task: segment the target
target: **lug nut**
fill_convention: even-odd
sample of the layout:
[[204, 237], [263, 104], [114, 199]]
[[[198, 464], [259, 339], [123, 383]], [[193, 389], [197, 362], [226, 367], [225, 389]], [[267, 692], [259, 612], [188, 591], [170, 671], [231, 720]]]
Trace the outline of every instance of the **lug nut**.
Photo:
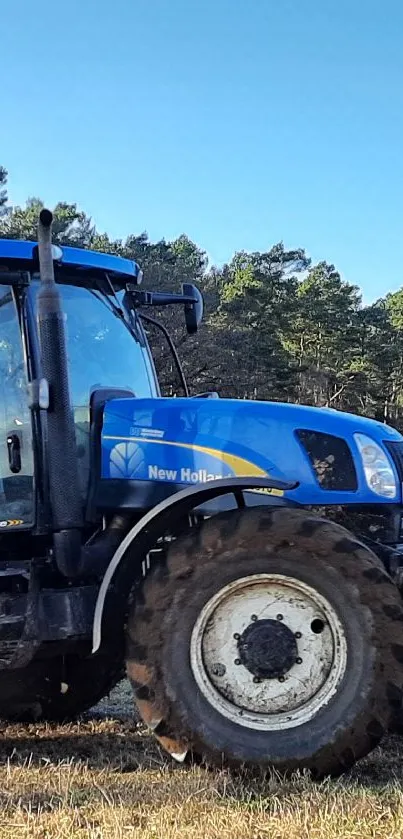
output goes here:
[[240, 636], [241, 637], [239, 633], [235, 633], [233, 637], [236, 640], [240, 640]]
[[281, 683], [285, 682], [285, 678], [284, 676], [280, 676], [278, 679], [279, 682]]
[[240, 665], [241, 663], [241, 661], [238, 657], [237, 660], [236, 658], [234, 662], [235, 664], [236, 665]]
[[302, 633], [300, 632], [296, 632], [295, 634], [295, 638], [298, 639], [300, 639], [302, 637]]
[[212, 668], [212, 674], [218, 677], [221, 677], [225, 675], [226, 670], [225, 666], [221, 663], [216, 663]]
[[302, 658], [298, 657], [296, 660], [297, 665], [298, 664], [302, 664]]
[[254, 622], [257, 621], [258, 619], [257, 615], [253, 614], [252, 613], [251, 620], [252, 621]]
[[277, 614], [276, 618], [278, 621], [282, 621], [283, 619], [283, 615], [281, 614]]
[[257, 683], [261, 683], [261, 679], [260, 678], [255, 676], [253, 679], [253, 682], [257, 684]]

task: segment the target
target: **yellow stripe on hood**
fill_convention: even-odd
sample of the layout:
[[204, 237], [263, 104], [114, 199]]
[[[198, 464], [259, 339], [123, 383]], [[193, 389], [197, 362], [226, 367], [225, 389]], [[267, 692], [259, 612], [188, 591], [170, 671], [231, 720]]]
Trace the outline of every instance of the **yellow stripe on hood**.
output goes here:
[[[269, 477], [267, 472], [248, 460], [232, 454], [211, 448], [193, 444], [156, 439], [142, 438], [127, 436], [104, 435], [103, 439], [124, 442], [131, 442], [161, 445], [176, 447], [194, 451], [212, 456], [226, 465], [233, 471], [236, 477]], [[268, 488], [253, 491], [280, 496], [284, 495], [284, 491]]]

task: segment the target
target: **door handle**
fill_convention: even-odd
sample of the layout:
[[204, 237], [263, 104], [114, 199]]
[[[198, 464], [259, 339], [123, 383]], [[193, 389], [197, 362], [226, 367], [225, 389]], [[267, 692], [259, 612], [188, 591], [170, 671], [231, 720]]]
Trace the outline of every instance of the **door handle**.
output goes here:
[[12, 433], [7, 436], [7, 445], [9, 464], [10, 471], [15, 474], [19, 473], [21, 470], [21, 444], [19, 436], [14, 433]]

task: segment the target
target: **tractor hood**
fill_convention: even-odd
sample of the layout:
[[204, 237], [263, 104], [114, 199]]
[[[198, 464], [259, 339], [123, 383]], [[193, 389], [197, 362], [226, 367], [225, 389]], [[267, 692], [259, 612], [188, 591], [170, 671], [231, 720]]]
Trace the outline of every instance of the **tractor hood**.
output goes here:
[[101, 442], [102, 446], [101, 478], [106, 481], [135, 481], [172, 485], [172, 492], [187, 485], [233, 476], [267, 476], [286, 481], [299, 481], [298, 488], [289, 492], [290, 498], [307, 505], [400, 503], [403, 472], [403, 438], [395, 429], [369, 419], [333, 410], [279, 403], [202, 398], [182, 399], [173, 398], [143, 399], [129, 399], [110, 400], [105, 404]]

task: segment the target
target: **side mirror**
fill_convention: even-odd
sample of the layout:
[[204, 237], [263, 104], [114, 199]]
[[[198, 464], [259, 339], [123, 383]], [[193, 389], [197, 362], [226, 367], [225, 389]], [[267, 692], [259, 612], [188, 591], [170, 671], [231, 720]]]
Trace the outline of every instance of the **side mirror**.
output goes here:
[[186, 327], [188, 334], [192, 334], [196, 333], [202, 320], [204, 307], [202, 294], [194, 284], [190, 283], [186, 283], [182, 284], [182, 294], [177, 294], [149, 291], [140, 291], [131, 283], [126, 285], [127, 300], [129, 303], [129, 307], [134, 308], [146, 306], [153, 306], [158, 307], [170, 305], [184, 305]]
[[202, 321], [204, 308], [203, 298], [201, 293], [195, 285], [190, 283], [184, 283], [182, 286], [182, 293], [184, 297], [193, 297], [193, 302], [186, 302], [184, 307], [186, 328], [189, 335], [196, 333]]

